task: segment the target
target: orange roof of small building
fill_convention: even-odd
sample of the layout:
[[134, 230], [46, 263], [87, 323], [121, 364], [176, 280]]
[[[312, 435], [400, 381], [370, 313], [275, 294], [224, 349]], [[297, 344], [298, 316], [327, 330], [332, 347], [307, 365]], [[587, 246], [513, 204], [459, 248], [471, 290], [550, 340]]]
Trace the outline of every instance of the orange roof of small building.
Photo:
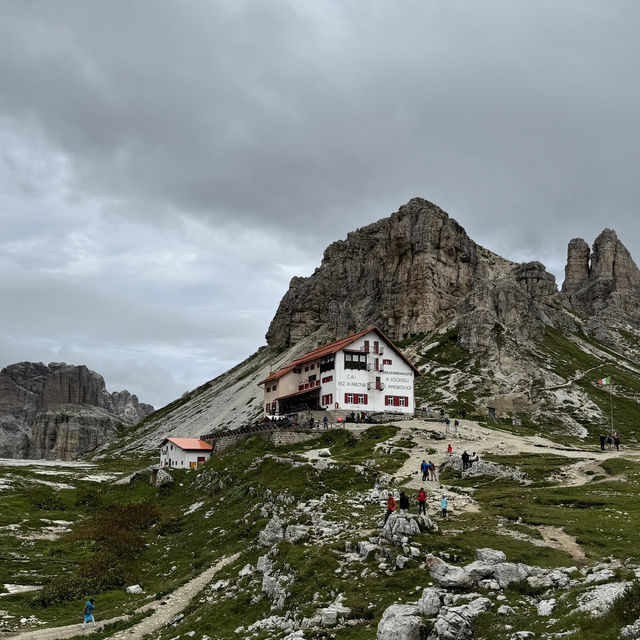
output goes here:
[[180, 448], [184, 450], [212, 450], [213, 448], [211, 445], [197, 438], [177, 438], [172, 437], [164, 439], [174, 444]]
[[343, 349], [356, 340], [371, 332], [375, 332], [401, 357], [407, 362], [419, 377], [420, 372], [377, 326], [373, 326], [328, 344], [320, 346], [304, 355], [277, 371], [272, 373], [266, 378], [257, 384], [259, 385], [279, 379], [294, 369], [310, 361], [330, 355], [334, 354]]

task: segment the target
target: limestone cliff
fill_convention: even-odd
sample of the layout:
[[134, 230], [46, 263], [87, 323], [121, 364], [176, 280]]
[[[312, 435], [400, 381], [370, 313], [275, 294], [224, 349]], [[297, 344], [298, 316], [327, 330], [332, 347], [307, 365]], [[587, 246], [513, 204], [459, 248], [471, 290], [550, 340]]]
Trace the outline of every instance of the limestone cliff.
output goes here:
[[136, 396], [124, 391], [111, 394], [107, 391], [103, 377], [85, 367], [58, 363], [49, 364], [22, 362], [7, 367], [0, 371], [0, 457], [19, 457], [72, 459], [115, 437], [117, 430], [123, 426], [132, 426], [154, 410], [152, 406], [139, 402]]

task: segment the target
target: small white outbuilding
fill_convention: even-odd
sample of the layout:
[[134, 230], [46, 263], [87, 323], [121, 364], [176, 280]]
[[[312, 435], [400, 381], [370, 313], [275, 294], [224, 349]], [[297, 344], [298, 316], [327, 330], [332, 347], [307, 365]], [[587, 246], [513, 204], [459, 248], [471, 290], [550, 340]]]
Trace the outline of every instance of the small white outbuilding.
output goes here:
[[187, 468], [195, 468], [207, 461], [211, 456], [213, 447], [209, 444], [197, 438], [167, 438], [161, 443], [160, 463], [161, 467], [179, 468], [183, 469]]

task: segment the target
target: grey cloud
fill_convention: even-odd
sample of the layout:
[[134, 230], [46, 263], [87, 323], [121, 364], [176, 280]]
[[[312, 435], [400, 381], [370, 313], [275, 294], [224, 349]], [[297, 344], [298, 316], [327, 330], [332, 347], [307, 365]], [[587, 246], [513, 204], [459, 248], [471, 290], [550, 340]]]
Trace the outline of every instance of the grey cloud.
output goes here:
[[629, 0], [606, 4], [592, 0], [527, 3], [496, 1], [371, 3], [313, 2], [108, 2], [28, 0], [0, 5], [0, 246], [0, 293], [7, 301], [0, 356], [5, 361], [18, 343], [27, 351], [77, 349], [116, 374], [118, 357], [136, 349], [141, 368], [152, 364], [167, 401], [180, 384], [203, 382], [211, 361], [214, 374], [257, 347], [291, 275], [310, 273], [328, 243], [391, 212], [416, 194], [438, 203], [465, 227], [475, 241], [513, 260], [541, 259], [561, 282], [567, 241], [578, 235], [591, 242], [604, 226], [614, 227], [633, 255], [640, 256], [640, 231], [637, 223], [640, 90], [633, 81], [640, 45], [636, 34], [640, 5]]

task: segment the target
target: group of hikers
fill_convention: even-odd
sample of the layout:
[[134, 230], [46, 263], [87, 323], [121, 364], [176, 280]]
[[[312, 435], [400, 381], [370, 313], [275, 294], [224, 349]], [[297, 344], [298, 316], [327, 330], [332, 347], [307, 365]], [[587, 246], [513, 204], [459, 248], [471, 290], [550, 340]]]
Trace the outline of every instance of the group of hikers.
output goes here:
[[[601, 451], [611, 450], [614, 445], [617, 451], [619, 450], [620, 438], [617, 432], [615, 432], [606, 436], [604, 434], [600, 434], [600, 443]], [[604, 449], [606, 445], [607, 449]]]
[[[398, 503], [390, 492], [387, 499], [387, 512], [384, 520], [385, 524], [391, 515], [398, 508], [401, 513], [410, 513], [410, 501], [408, 496], [402, 491], [401, 491]], [[423, 486], [417, 494], [418, 508], [418, 515], [426, 515], [427, 494]], [[440, 501], [441, 513], [441, 518], [447, 518], [448, 499], [443, 493]]]

